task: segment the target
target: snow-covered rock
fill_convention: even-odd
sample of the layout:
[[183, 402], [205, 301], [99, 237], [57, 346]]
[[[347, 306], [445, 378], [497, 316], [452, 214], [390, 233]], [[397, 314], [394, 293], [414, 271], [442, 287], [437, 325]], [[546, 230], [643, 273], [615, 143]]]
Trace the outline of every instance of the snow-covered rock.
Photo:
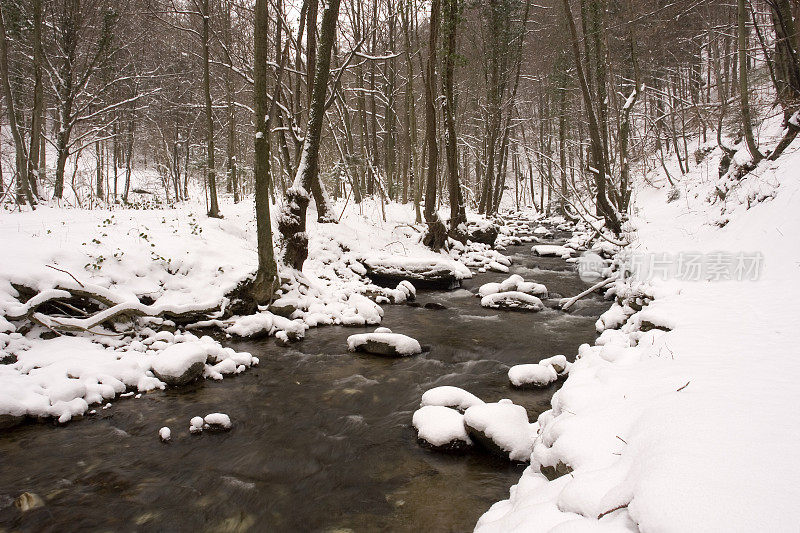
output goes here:
[[459, 451], [471, 446], [472, 442], [467, 433], [464, 423], [464, 415], [457, 411], [448, 407], [433, 405], [425, 405], [415, 412], [412, 419], [412, 425], [416, 429], [419, 440], [432, 448], [442, 451]]
[[427, 390], [422, 396], [420, 406], [440, 406], [453, 408], [463, 412], [471, 406], [484, 404], [483, 400], [471, 393], [463, 389], [452, 386], [440, 386]]
[[206, 346], [198, 342], [186, 342], [172, 345], [160, 352], [153, 362], [152, 367], [153, 374], [162, 381], [171, 386], [177, 386], [184, 385], [199, 378], [203, 373], [208, 354], [208, 350]]
[[354, 352], [363, 352], [390, 357], [405, 357], [422, 353], [422, 348], [418, 341], [406, 335], [394, 333], [376, 333], [355, 334], [348, 337], [347, 341], [349, 351]]
[[194, 416], [190, 421], [190, 425], [189, 429], [190, 433], [195, 434], [201, 433], [203, 431], [204, 423], [204, 418], [199, 416]]
[[495, 403], [488, 403], [475, 405], [467, 409], [464, 414], [464, 421], [468, 434], [472, 439], [492, 452], [505, 456], [514, 461], [529, 461], [537, 426], [529, 423], [527, 413], [524, 407], [515, 404], [510, 400], [505, 399]]
[[544, 306], [541, 300], [535, 296], [517, 291], [510, 291], [508, 292], [500, 292], [484, 296], [481, 300], [481, 306], [489, 308], [529, 311], [537, 312], [542, 310]]
[[232, 423], [229, 415], [222, 413], [210, 413], [203, 418], [204, 424], [202, 429], [208, 429], [214, 431], [226, 431], [231, 429]]
[[170, 428], [165, 426], [159, 429], [159, 436], [162, 442], [166, 442], [170, 440], [171, 438], [171, 432]]
[[538, 364], [526, 364], [516, 365], [510, 368], [508, 374], [509, 381], [516, 387], [532, 386], [537, 387], [544, 387], [558, 380], [558, 375], [553, 366], [549, 365], [543, 365]]
[[542, 256], [550, 256], [559, 257], [563, 259], [571, 258], [573, 250], [567, 247], [558, 245], [535, 245], [532, 247], [532, 251], [535, 255]]
[[473, 277], [468, 268], [456, 261], [443, 259], [385, 256], [374, 256], [362, 259], [362, 263], [366, 268], [368, 276], [378, 284], [391, 286], [405, 280], [410, 280], [417, 286], [421, 285], [439, 288], [452, 288], [460, 285], [460, 280]]

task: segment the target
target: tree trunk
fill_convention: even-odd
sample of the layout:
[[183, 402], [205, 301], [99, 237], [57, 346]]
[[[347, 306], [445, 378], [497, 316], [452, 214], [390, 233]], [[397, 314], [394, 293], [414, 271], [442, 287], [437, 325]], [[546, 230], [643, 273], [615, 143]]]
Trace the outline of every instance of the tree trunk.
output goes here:
[[253, 287], [253, 295], [256, 303], [265, 304], [271, 299], [278, 284], [277, 267], [274, 256], [269, 199], [270, 165], [270, 137], [266, 121], [269, 110], [267, 88], [268, 7], [268, 0], [256, 0], [255, 7], [254, 52], [254, 120], [256, 127], [254, 151], [255, 196], [257, 232], [258, 268]]
[[324, 119], [327, 87], [330, 70], [331, 52], [335, 39], [340, 0], [330, 0], [324, 11], [317, 54], [317, 67], [315, 73], [312, 99], [309, 111], [309, 119], [300, 161], [293, 184], [287, 191], [285, 205], [277, 222], [284, 241], [284, 251], [283, 260], [286, 265], [300, 271], [308, 255], [308, 237], [306, 233], [306, 211], [310, 200], [308, 191], [314, 186], [314, 181], [319, 181], [318, 168], [318, 160], [322, 128]]
[[747, 43], [747, 32], [746, 25], [748, 16], [745, 6], [745, 0], [738, 0], [737, 4], [738, 8], [738, 34], [739, 85], [740, 91], [740, 101], [743, 125], [747, 147], [751, 155], [754, 164], [756, 164], [764, 157], [759, 150], [754, 138], [749, 102]]
[[210, 44], [209, 39], [210, 27], [210, 17], [209, 0], [202, 0], [202, 14], [203, 19], [202, 30], [203, 62], [203, 88], [205, 104], [207, 147], [207, 183], [209, 191], [209, 207], [208, 216], [214, 218], [221, 218], [218, 203], [216, 184], [216, 175], [214, 145], [214, 131], [213, 114], [210, 84]]
[[435, 101], [436, 97], [436, 68], [440, 11], [440, 0], [432, 0], [430, 22], [427, 73], [425, 79], [425, 136], [428, 157], [426, 171], [424, 216], [428, 229], [423, 239], [424, 244], [434, 250], [439, 250], [445, 246], [447, 237], [447, 231], [436, 210], [438, 151]]
[[456, 52], [456, 34], [460, 16], [460, 8], [457, 0], [442, 0], [444, 42], [442, 84], [444, 95], [443, 110], [445, 126], [445, 139], [448, 179], [450, 211], [450, 232], [456, 235], [458, 226], [467, 222], [459, 174], [459, 165], [455, 125], [456, 99], [454, 88], [454, 76]]

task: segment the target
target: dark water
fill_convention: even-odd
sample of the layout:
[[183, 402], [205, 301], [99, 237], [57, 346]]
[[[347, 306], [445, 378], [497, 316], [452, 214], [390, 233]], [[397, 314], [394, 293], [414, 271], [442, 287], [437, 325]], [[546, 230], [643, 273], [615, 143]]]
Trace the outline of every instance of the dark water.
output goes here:
[[[332, 327], [309, 330], [306, 340], [289, 348], [278, 348], [271, 339], [231, 345], [260, 356], [261, 365], [239, 376], [115, 402], [111, 408], [63, 427], [31, 424], [0, 435], [0, 531], [137, 531], [468, 531], [493, 502], [505, 498], [524, 468], [477, 453], [460, 456], [441, 455], [418, 447], [410, 420], [424, 390], [441, 385], [461, 386], [490, 402], [507, 397], [527, 408], [532, 420], [547, 407], [557, 384], [540, 391], [514, 391], [507, 386], [507, 367], [562, 353], [572, 358], [579, 344], [595, 339], [593, 323], [608, 303], [592, 298], [571, 315], [548, 309], [536, 314], [493, 311], [481, 308], [473, 293], [483, 283], [505, 279], [509, 274], [486, 273], [466, 282], [462, 290], [420, 293], [417, 301], [443, 303], [446, 311], [387, 305], [383, 325], [414, 337], [433, 349], [420, 357], [393, 360], [346, 353], [346, 336], [368, 329]], [[514, 261], [512, 271], [564, 295], [573, 295], [586, 286], [562, 260], [531, 257], [528, 246], [510, 248]], [[230, 433], [189, 435], [189, 418], [217, 411], [229, 413], [235, 426]], [[23, 491], [37, 492], [47, 502], [44, 508], [22, 513], [10, 503]], [[164, 425], [172, 428], [172, 443], [159, 442], [157, 430]]]

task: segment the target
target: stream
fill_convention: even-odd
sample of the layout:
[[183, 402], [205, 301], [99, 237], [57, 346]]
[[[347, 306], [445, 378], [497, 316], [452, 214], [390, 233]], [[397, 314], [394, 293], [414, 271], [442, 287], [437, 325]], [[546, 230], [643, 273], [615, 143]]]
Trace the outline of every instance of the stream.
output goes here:
[[[462, 387], [490, 402], [506, 397], [526, 407], [532, 422], [546, 408], [559, 383], [545, 389], [518, 391], [509, 387], [506, 373], [510, 366], [564, 353], [572, 361], [579, 344], [595, 340], [594, 321], [610, 305], [596, 295], [581, 301], [570, 315], [550, 308], [538, 313], [511, 312], [483, 309], [474, 294], [480, 285], [518, 274], [564, 296], [573, 295], [586, 288], [572, 267], [560, 259], [534, 257], [526, 244], [503, 252], [514, 260], [510, 272], [477, 274], [454, 291], [419, 291], [417, 301], [443, 303], [445, 310], [386, 305], [382, 326], [412, 336], [432, 351], [406, 360], [347, 353], [346, 336], [375, 328], [320, 327], [309, 330], [304, 340], [287, 348], [278, 347], [273, 339], [225, 343], [237, 350], [246, 350], [260, 358], [260, 366], [220, 382], [204, 381], [183, 388], [147, 393], [139, 399], [116, 399], [111, 407], [61, 428], [51, 424], [28, 424], [0, 434], [0, 531], [154, 530], [163, 531], [469, 531], [494, 501], [504, 499], [525, 468], [478, 452], [461, 455], [439, 454], [418, 446], [410, 420], [424, 390], [445, 384]], [[189, 418], [218, 411], [229, 414], [234, 424], [231, 432], [189, 435]], [[42, 496], [46, 506], [21, 514], [12, 500], [25, 490]], [[164, 425], [172, 428], [172, 442], [163, 445], [156, 432]]]

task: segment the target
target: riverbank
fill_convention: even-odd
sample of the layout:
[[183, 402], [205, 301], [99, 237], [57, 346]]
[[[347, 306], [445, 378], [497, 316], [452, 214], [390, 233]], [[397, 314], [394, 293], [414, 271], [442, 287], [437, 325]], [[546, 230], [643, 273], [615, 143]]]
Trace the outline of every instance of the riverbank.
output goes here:
[[[506, 500], [496, 504], [479, 520], [477, 531], [617, 530], [622, 531], [784, 531], [796, 528], [800, 495], [800, 456], [796, 444], [800, 435], [800, 418], [795, 407], [800, 399], [800, 381], [799, 274], [800, 256], [794, 235], [800, 223], [800, 151], [794, 145], [776, 163], [764, 162], [740, 181], [714, 179], [721, 154], [717, 147], [672, 189], [661, 172], [653, 172], [635, 190], [634, 241], [630, 248], [659, 270], [645, 287], [655, 298], [645, 309], [603, 333], [595, 346], [583, 345], [564, 387], [553, 396], [552, 409], [541, 416], [531, 464]], [[559, 465], [570, 473], [549, 481], [539, 468]], [[696, 276], [691, 265], [699, 261], [702, 266]]]

